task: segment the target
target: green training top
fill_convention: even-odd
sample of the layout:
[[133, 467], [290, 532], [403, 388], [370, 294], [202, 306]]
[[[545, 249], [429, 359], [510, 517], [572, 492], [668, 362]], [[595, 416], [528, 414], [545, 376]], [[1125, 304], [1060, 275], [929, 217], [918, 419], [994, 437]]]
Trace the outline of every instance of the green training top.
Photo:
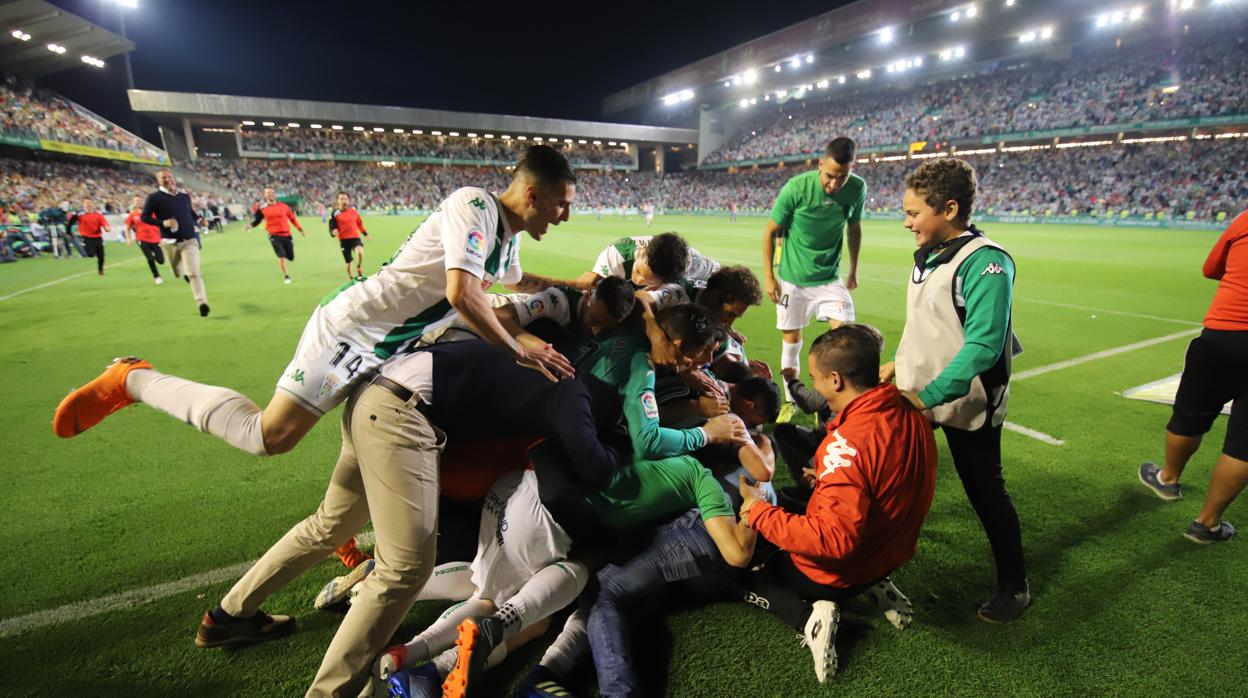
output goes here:
[[586, 495], [586, 500], [593, 506], [601, 521], [610, 527], [623, 527], [651, 522], [684, 512], [692, 508], [699, 508], [703, 521], [720, 516], [735, 516], [729, 497], [713, 474], [691, 456], [680, 456], [658, 460], [636, 460], [631, 466], [618, 470], [607, 487], [600, 492]]
[[865, 204], [867, 187], [861, 176], [851, 173], [843, 186], [832, 196], [828, 196], [820, 183], [820, 171], [814, 170], [791, 178], [780, 191], [773, 206], [770, 219], [788, 232], [783, 243], [778, 274], [780, 278], [797, 286], [818, 286], [837, 280], [846, 224], [858, 224]]
[[[1006, 348], [1011, 317], [1012, 289], [1015, 272], [1014, 263], [1008, 254], [996, 247], [984, 247], [971, 253], [956, 271], [955, 288], [961, 288], [961, 298], [965, 308], [964, 343], [947, 367], [919, 393], [920, 400], [929, 408], [963, 397], [969, 393], [972, 379], [993, 367]], [[939, 253], [929, 255], [927, 262], [929, 269]]]

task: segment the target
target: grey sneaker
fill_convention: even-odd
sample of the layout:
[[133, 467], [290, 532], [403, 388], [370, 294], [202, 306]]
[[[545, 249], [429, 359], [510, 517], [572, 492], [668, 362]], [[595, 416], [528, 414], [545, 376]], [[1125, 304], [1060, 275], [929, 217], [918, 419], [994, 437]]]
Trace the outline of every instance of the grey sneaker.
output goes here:
[[1228, 522], [1222, 520], [1216, 528], [1210, 528], [1197, 521], [1192, 521], [1185, 532], [1184, 537], [1195, 543], [1203, 545], [1230, 540], [1235, 534], [1235, 527]]
[[993, 596], [978, 609], [978, 617], [983, 621], [996, 624], [1008, 623], [1018, 618], [1030, 602], [1029, 586], [1024, 581], [1024, 588], [1020, 591], [1015, 591], [1003, 588], [999, 588]]
[[1139, 480], [1160, 498], [1167, 501], [1176, 501], [1182, 499], [1181, 485], [1177, 482], [1172, 484], [1163, 483], [1159, 478], [1159, 474], [1162, 468], [1153, 462], [1143, 462], [1139, 469]]

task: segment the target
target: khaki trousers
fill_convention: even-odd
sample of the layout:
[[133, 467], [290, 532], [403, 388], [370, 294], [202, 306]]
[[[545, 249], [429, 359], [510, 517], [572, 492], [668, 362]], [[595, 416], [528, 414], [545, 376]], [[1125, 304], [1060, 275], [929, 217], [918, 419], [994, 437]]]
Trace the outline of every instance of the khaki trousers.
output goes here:
[[206, 290], [200, 268], [200, 245], [197, 239], [181, 241], [162, 240], [161, 245], [169, 259], [170, 267], [175, 277], [188, 277], [194, 298], [197, 304], [207, 304]]
[[325, 497], [315, 513], [295, 526], [262, 557], [220, 602], [226, 613], [244, 616], [254, 613], [268, 596], [324, 559], [372, 519], [377, 541], [375, 569], [367, 578], [329, 646], [307, 696], [358, 696], [367, 683], [373, 658], [385, 648], [431, 574], [435, 563], [439, 489], [438, 462], [446, 437], [413, 407], [382, 388], [366, 384], [354, 393], [344, 409], [342, 450]]

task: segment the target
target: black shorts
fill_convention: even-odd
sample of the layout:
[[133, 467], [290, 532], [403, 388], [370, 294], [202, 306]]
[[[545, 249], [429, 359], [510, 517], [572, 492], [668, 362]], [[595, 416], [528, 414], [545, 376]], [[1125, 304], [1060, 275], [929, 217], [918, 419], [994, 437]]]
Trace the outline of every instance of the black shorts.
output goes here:
[[269, 235], [269, 240], [277, 257], [292, 261], [294, 260], [294, 251], [293, 238], [290, 236]]
[[82, 237], [83, 248], [87, 257], [98, 257], [103, 251], [103, 239], [100, 237], [86, 237]]
[[349, 265], [353, 260], [354, 249], [363, 247], [362, 239], [358, 238], [339, 239], [342, 254], [345, 262]]
[[1207, 433], [1226, 402], [1231, 402], [1232, 406], [1222, 453], [1237, 459], [1248, 460], [1248, 331], [1228, 331], [1205, 329], [1188, 346], [1185, 363], [1172, 414], [1166, 430], [1181, 436], [1199, 436]]
[[146, 257], [152, 259], [158, 264], [164, 264], [165, 262], [163, 250], [159, 243], [140, 242], [140, 247]]

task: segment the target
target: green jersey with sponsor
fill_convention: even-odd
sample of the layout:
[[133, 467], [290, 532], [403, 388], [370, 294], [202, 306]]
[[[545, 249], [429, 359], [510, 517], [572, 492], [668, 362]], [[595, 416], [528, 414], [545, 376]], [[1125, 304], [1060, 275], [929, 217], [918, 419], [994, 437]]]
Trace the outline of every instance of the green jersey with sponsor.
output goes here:
[[786, 231], [777, 276], [790, 283], [802, 287], [823, 285], [837, 280], [846, 224], [859, 224], [866, 198], [866, 183], [860, 176], [851, 173], [843, 186], [832, 196], [827, 195], [821, 184], [819, 170], [814, 170], [791, 178], [783, 187], [773, 206], [770, 219]]
[[656, 521], [699, 507], [703, 521], [720, 516], [735, 516], [731, 501], [712, 473], [691, 456], [679, 456], [660, 460], [637, 460], [630, 466], [617, 471], [608, 486], [602, 491], [585, 496], [603, 523], [613, 527], [623, 527]]

